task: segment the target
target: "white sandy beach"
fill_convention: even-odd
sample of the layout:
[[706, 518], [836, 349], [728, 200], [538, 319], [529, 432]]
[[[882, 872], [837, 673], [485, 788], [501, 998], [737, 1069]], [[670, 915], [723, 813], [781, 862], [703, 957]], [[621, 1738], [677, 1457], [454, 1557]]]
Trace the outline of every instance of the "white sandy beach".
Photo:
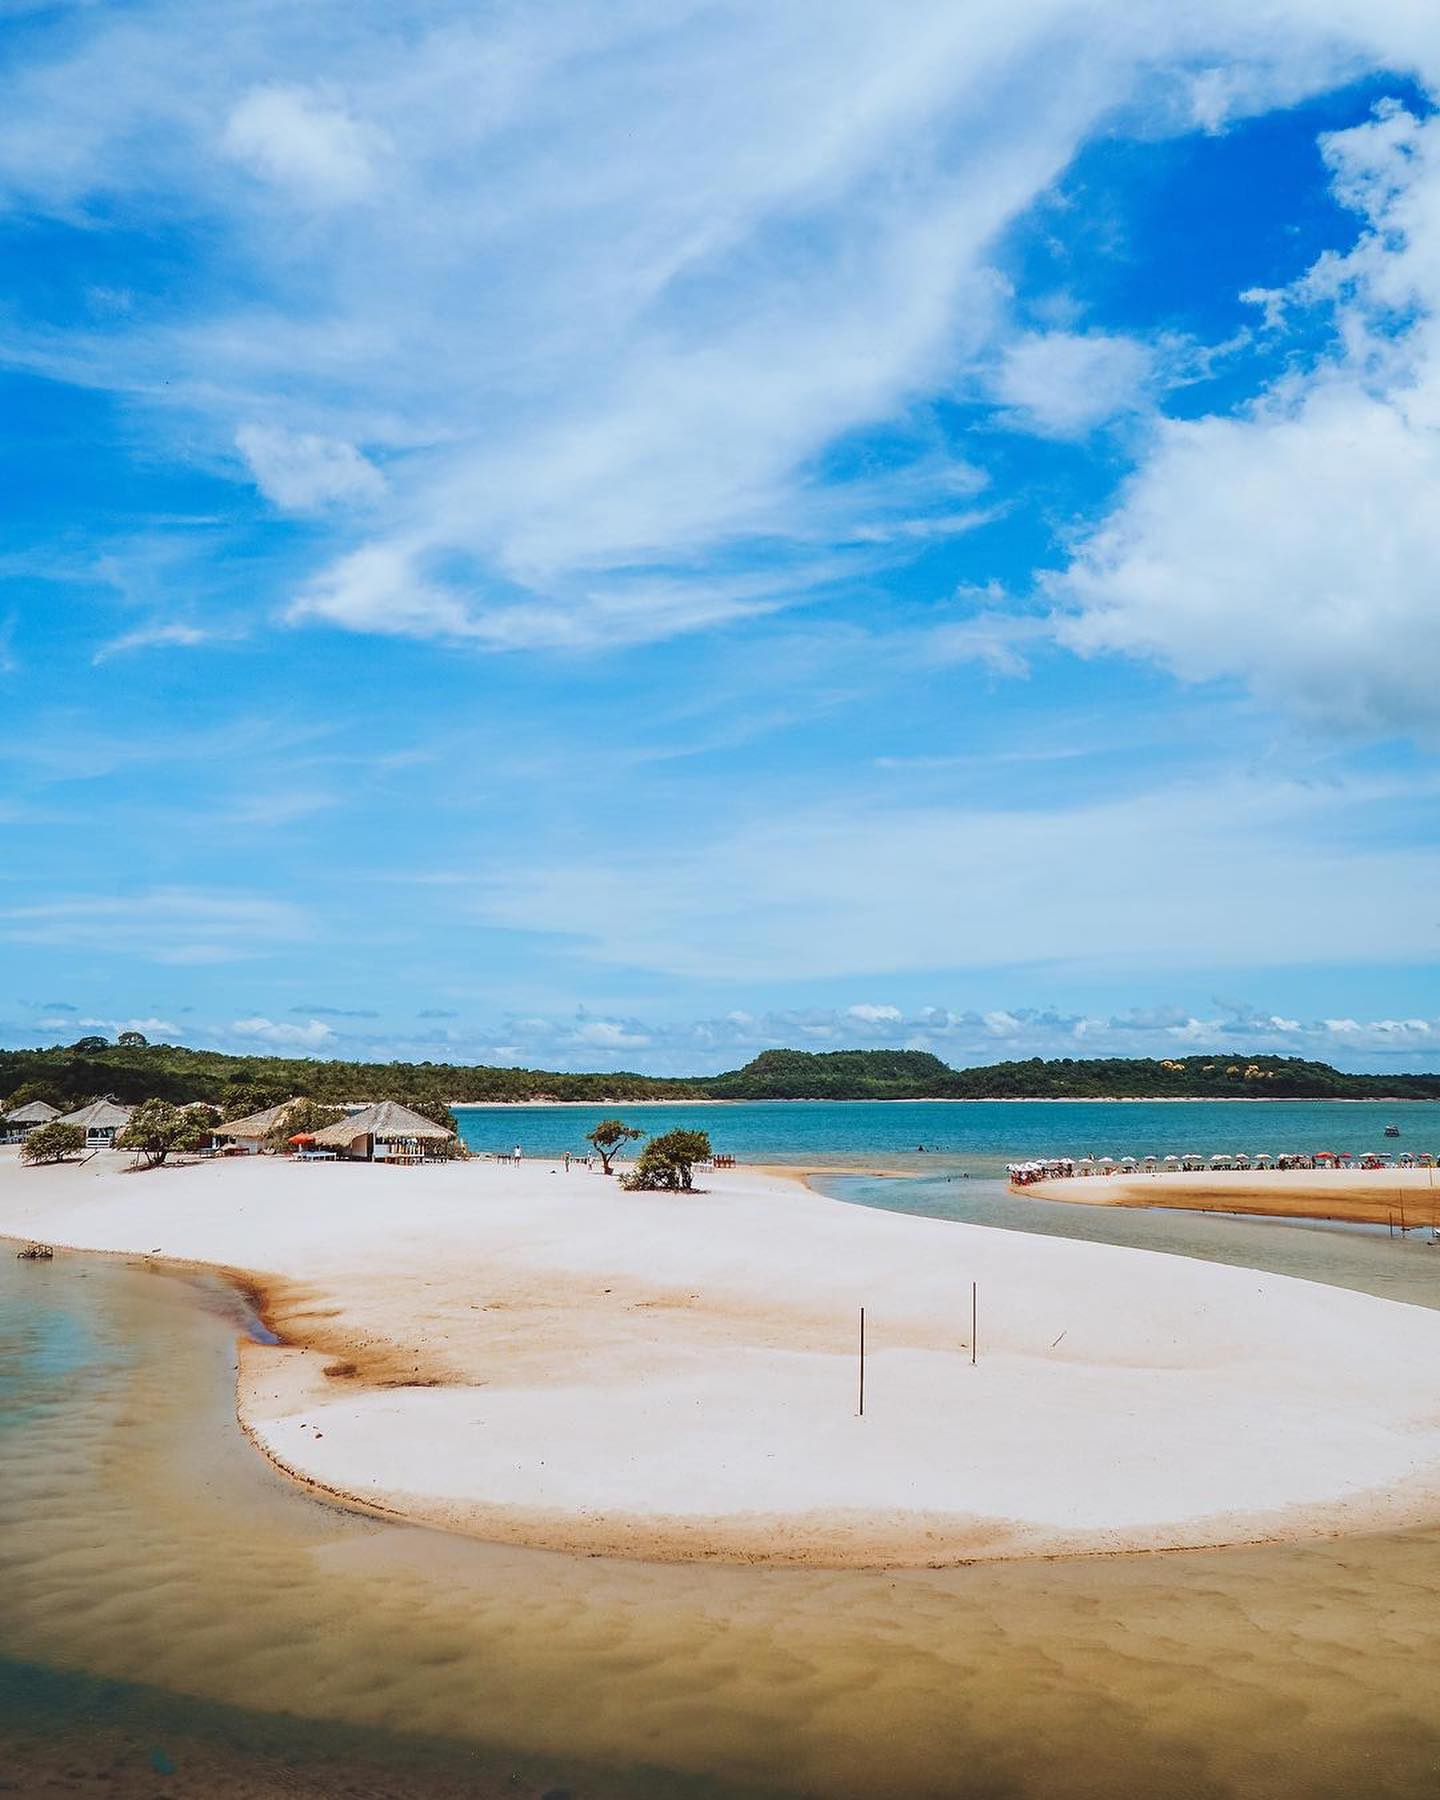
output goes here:
[[[62, 1245], [215, 1265], [252, 1279], [284, 1347], [241, 1346], [240, 1414], [252, 1436], [288, 1472], [362, 1504], [496, 1539], [592, 1552], [804, 1563], [943, 1563], [979, 1557], [1168, 1547], [1294, 1536], [1440, 1515], [1440, 1405], [1415, 1371], [1440, 1367], [1440, 1314], [1270, 1275], [1124, 1249], [1015, 1234], [841, 1205], [778, 1177], [726, 1170], [693, 1197], [627, 1194], [596, 1173], [476, 1163], [410, 1169], [243, 1159], [131, 1174], [119, 1155], [59, 1168], [24, 1169], [0, 1152], [0, 1232]], [[856, 1417], [856, 1323], [866, 1305], [869, 1351], [865, 1417]], [[979, 1359], [970, 1366], [970, 1281], [980, 1287]]]

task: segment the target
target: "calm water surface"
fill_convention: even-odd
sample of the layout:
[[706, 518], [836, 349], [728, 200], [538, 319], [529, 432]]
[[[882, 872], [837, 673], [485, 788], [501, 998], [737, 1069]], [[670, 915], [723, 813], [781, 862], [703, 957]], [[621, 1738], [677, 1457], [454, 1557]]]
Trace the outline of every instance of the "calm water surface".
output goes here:
[[[823, 1796], [1123, 1797], [1149, 1800], [1433, 1798], [1440, 1789], [1440, 1530], [1278, 1548], [892, 1573], [662, 1567], [503, 1549], [348, 1515], [282, 1483], [233, 1423], [233, 1346], [244, 1312], [226, 1288], [87, 1257], [30, 1266], [0, 1257], [0, 1769], [15, 1789], [145, 1795], [450, 1795]], [[1185, 1215], [1112, 1212], [1006, 1198], [991, 1181], [941, 1178], [918, 1183], [841, 1182], [847, 1198], [1245, 1262], [1436, 1304], [1440, 1250], [1372, 1235]]]
[[[717, 1150], [748, 1160], [844, 1162], [908, 1167], [918, 1150], [979, 1173], [1000, 1174], [1005, 1162], [1041, 1157], [1246, 1152], [1413, 1150], [1440, 1151], [1440, 1103], [1210, 1102], [780, 1102], [594, 1107], [457, 1107], [463, 1140], [474, 1150], [509, 1153], [518, 1143], [526, 1155], [583, 1154], [585, 1134], [605, 1116], [618, 1116], [652, 1134], [683, 1126], [707, 1130]], [[1390, 1122], [1402, 1129], [1399, 1141], [1383, 1136]]]

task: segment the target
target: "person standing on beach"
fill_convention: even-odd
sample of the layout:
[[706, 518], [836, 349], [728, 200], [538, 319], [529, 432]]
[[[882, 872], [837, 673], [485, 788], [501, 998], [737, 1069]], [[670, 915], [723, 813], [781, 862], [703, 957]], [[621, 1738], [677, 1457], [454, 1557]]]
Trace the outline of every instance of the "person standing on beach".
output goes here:
[[513, 1156], [513, 1161], [518, 1165], [522, 1160], [522, 1152], [521, 1147], [517, 1144], [514, 1149]]

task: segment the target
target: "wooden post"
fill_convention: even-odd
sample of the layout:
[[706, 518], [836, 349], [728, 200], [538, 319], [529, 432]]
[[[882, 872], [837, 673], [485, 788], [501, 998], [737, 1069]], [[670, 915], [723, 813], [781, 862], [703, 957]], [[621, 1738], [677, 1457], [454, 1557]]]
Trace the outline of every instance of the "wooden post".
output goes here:
[[864, 1417], [865, 1381], [865, 1310], [862, 1305], [859, 1312], [859, 1416]]
[[971, 1362], [973, 1367], [976, 1363], [978, 1351], [977, 1331], [978, 1303], [977, 1283], [972, 1280]]

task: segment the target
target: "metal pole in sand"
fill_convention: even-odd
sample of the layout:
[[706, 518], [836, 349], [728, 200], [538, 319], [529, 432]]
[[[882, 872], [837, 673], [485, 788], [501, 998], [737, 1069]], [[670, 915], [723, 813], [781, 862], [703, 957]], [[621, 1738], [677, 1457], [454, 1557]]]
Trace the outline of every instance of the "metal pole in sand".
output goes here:
[[863, 1306], [859, 1309], [859, 1416], [864, 1417], [865, 1379], [865, 1310]]
[[978, 1350], [977, 1332], [978, 1300], [977, 1283], [972, 1280], [971, 1360], [972, 1366], [976, 1365]]

